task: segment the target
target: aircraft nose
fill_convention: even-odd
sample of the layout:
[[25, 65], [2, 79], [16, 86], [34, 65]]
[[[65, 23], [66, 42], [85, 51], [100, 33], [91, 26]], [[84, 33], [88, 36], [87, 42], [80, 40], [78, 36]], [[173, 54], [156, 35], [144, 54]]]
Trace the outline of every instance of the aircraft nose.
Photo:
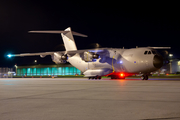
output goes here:
[[153, 63], [154, 67], [159, 69], [160, 68], [163, 66], [163, 57], [159, 55], [155, 55], [153, 59]]

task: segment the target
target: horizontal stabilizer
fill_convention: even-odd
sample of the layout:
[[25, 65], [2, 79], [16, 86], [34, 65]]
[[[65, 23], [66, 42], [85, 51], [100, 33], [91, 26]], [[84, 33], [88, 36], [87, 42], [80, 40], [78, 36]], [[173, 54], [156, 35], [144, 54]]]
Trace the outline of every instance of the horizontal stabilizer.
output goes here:
[[[65, 34], [71, 31], [57, 31], [52, 30], [46, 31], [47, 30], [43, 31], [29, 31], [29, 33], [47, 33], [58, 34], [63, 33]], [[86, 35], [72, 31], [71, 30], [72, 34], [74, 35], [83, 37], [87, 37], [87, 35]]]
[[84, 37], [88, 37], [88, 36], [83, 34], [72, 31], [72, 34], [78, 36]]

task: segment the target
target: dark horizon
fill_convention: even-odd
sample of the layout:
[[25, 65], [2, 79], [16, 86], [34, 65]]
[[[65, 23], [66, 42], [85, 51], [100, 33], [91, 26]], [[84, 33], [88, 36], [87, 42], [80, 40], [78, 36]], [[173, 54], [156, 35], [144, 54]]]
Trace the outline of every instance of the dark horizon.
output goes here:
[[0, 49], [1, 49], [0, 54], [1, 59], [0, 64], [1, 67], [12, 67], [16, 64], [29, 64], [33, 63], [35, 59], [40, 63], [53, 63], [50, 56], [41, 59], [39, 56], [27, 57], [18, 57], [9, 59], [5, 56], [10, 53], [12, 54], [29, 53], [40, 52], [57, 51], [62, 50], [61, 45], [63, 42], [61, 36], [56, 34], [29, 34], [28, 31], [33, 30], [63, 30], [70, 26], [74, 32], [75, 31], [89, 36], [86, 38], [74, 36], [76, 43], [78, 49], [87, 49], [91, 43], [99, 43], [102, 47], [123, 48], [121, 47], [129, 48], [153, 46], [156, 47], [172, 47], [172, 49], [168, 50], [176, 59], [180, 57], [179, 53], [180, 49], [178, 43], [180, 38], [179, 34], [180, 30], [180, 26], [179, 7], [174, 3], [130, 3], [133, 5], [117, 2], [94, 2], [62, 1], [57, 2], [41, 1], [35, 2], [33, 1], [29, 2], [25, 1], [11, 2], [0, 2], [0, 17], [1, 15], [0, 24], [1, 27], [0, 32], [0, 42], [1, 40]]

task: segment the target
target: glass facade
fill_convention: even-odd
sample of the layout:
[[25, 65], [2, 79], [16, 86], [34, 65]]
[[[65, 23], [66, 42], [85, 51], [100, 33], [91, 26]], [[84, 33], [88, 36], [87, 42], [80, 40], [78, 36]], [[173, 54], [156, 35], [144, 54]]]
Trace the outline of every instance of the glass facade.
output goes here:
[[74, 67], [46, 67], [42, 68], [17, 68], [17, 76], [26, 76], [24, 75], [29, 76], [40, 76], [55, 75], [77, 75], [75, 74], [81, 75], [81, 71], [78, 69]]

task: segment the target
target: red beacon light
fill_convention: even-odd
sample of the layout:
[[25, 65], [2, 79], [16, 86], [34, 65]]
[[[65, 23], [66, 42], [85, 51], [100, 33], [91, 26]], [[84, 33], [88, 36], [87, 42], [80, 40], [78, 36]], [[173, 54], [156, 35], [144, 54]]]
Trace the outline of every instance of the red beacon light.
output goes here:
[[120, 73], [120, 77], [125, 77], [125, 74], [124, 73]]

